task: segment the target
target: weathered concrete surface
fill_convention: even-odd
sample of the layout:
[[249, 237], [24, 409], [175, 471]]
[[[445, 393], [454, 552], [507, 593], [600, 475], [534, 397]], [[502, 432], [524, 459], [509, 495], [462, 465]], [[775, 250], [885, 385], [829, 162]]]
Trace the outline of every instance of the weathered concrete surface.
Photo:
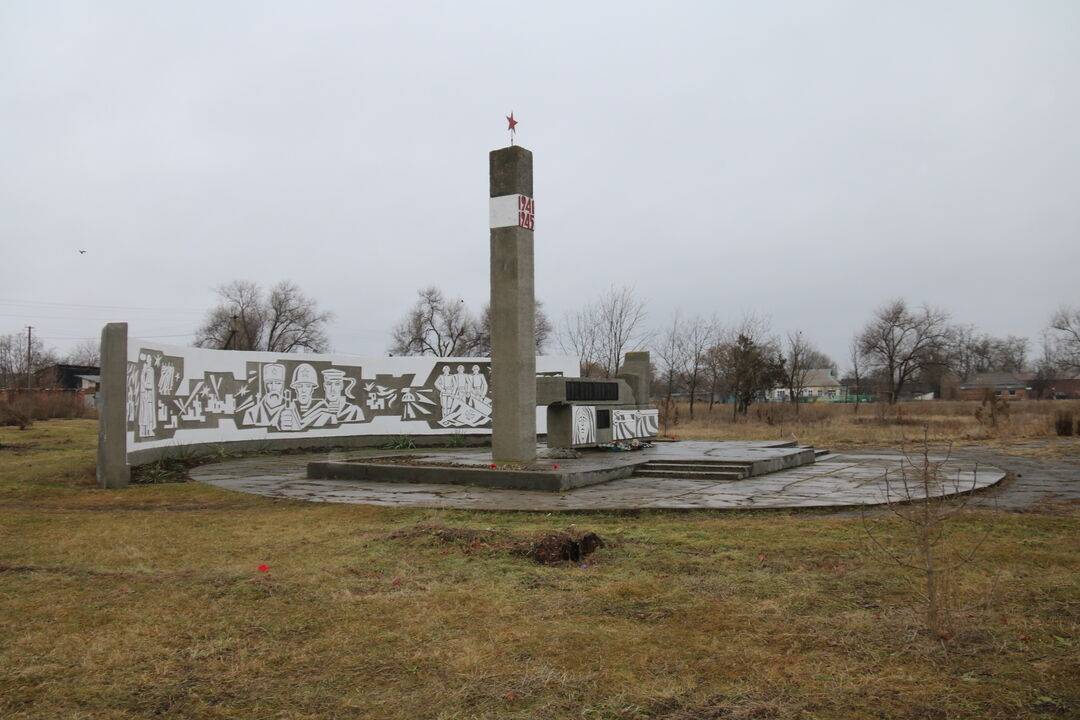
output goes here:
[[130, 471], [127, 460], [126, 449], [127, 419], [127, 323], [109, 323], [102, 330], [100, 350], [100, 373], [101, 385], [99, 395], [99, 433], [97, 457], [97, 479], [102, 488], [124, 488], [130, 483]]
[[629, 384], [636, 403], [641, 404], [649, 402], [651, 381], [651, 372], [650, 353], [646, 351], [633, 351], [625, 354], [622, 366], [618, 369], [617, 376]]
[[655, 463], [733, 462], [740, 465], [744, 477], [814, 462], [814, 449], [789, 443], [751, 442], [717, 443], [689, 441], [677, 443], [662, 443], [643, 451], [627, 452], [585, 451], [580, 458], [529, 463], [520, 468], [499, 467], [489, 451], [441, 451], [410, 453], [410, 464], [380, 463], [378, 457], [350, 458], [339, 460], [320, 460], [309, 463], [307, 476], [312, 479], [344, 479], [365, 481], [470, 485], [497, 488], [557, 492], [603, 483], [641, 473], [643, 467]]
[[[167, 457], [193, 457], [207, 455], [219, 455], [224, 451], [234, 453], [291, 450], [306, 450], [314, 453], [348, 449], [380, 449], [385, 447], [389, 439], [387, 435], [358, 435], [313, 437], [301, 435], [292, 437], [282, 433], [286, 437], [269, 437], [257, 440], [247, 440], [197, 443], [131, 450], [128, 454], [128, 461], [131, 466], [145, 464]], [[459, 434], [447, 433], [434, 435], [412, 435], [408, 436], [417, 448], [432, 447], [445, 448], [452, 442], [471, 447], [486, 447], [490, 445], [490, 436], [477, 434]]]
[[[492, 409], [492, 452], [498, 460], [508, 462], [530, 462], [535, 459], [536, 435], [536, 365], [534, 263], [533, 229], [516, 226], [490, 228], [490, 296], [492, 363], [491, 383]], [[490, 152], [490, 198], [521, 194], [533, 198], [532, 153], [518, 145]]]
[[[193, 478], [216, 486], [273, 497], [325, 502], [357, 503], [390, 506], [454, 508], [484, 510], [576, 511], [580, 510], [701, 509], [781, 509], [880, 505], [886, 501], [886, 471], [894, 477], [901, 463], [898, 454], [847, 454], [821, 456], [815, 464], [736, 481], [712, 481], [631, 477], [560, 493], [549, 493], [437, 484], [402, 484], [340, 480], [310, 480], [305, 475], [310, 456], [261, 457], [202, 466], [190, 471]], [[966, 459], [953, 462], [949, 469], [958, 472], [961, 488], [981, 490], [995, 485], [1006, 475], [1002, 469], [981, 465], [977, 476], [973, 475], [974, 465]], [[341, 454], [321, 459], [342, 459], [348, 456]]]
[[631, 464], [617, 464], [613, 466], [598, 466], [592, 469], [569, 472], [555, 470], [541, 471], [510, 470], [482, 467], [472, 468], [393, 464], [380, 464], [377, 458], [365, 463], [325, 461], [310, 462], [307, 467], [307, 477], [313, 479], [341, 479], [390, 483], [445, 484], [533, 491], [557, 492], [602, 483], [632, 475], [636, 467]]
[[[1010, 474], [1008, 480], [979, 497], [979, 505], [1004, 510], [1038, 509], [1054, 505], [1080, 505], [1080, 439], [1061, 440], [1035, 441], [1014, 447], [1011, 451], [991, 451], [967, 449], [954, 449], [951, 454], [953, 458], [962, 463], [1005, 468]], [[1072, 452], [1057, 457], [1041, 452], [1051, 446]]]

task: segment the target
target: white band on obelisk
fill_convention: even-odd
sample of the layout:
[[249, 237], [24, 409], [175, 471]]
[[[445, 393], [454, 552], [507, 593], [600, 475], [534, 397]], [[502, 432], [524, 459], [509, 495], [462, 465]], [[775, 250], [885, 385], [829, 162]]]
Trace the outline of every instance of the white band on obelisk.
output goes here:
[[535, 200], [522, 194], [514, 194], [490, 198], [489, 228], [512, 227], [522, 227], [531, 230], [535, 229]]

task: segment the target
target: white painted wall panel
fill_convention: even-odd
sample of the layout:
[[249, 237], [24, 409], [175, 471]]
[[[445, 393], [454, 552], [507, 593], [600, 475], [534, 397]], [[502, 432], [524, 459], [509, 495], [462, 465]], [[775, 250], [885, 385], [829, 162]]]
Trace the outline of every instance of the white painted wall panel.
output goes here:
[[[342, 437], [366, 435], [432, 435], [452, 433], [487, 434], [491, 425], [490, 360], [486, 358], [377, 357], [336, 354], [284, 354], [210, 350], [131, 341], [128, 354], [127, 391], [128, 452], [177, 445], [303, 437]], [[578, 359], [571, 356], [538, 356], [537, 374], [578, 375]], [[537, 432], [546, 432], [546, 412], [537, 408]]]

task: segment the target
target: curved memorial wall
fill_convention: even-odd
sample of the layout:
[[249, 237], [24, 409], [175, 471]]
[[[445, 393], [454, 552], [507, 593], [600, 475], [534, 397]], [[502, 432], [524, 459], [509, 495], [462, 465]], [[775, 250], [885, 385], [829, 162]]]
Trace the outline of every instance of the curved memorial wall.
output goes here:
[[[417, 445], [447, 443], [453, 435], [490, 436], [492, 408], [490, 358], [370, 357], [335, 354], [299, 354], [211, 350], [151, 343], [132, 338], [127, 344], [123, 396], [126, 460], [134, 465], [165, 456], [226, 446], [231, 448], [360, 446], [384, 444], [388, 437], [409, 435]], [[537, 357], [537, 375], [577, 375], [579, 361], [571, 356]], [[546, 432], [546, 411], [537, 407], [537, 429]], [[114, 390], [103, 389], [105, 404], [119, 400]]]

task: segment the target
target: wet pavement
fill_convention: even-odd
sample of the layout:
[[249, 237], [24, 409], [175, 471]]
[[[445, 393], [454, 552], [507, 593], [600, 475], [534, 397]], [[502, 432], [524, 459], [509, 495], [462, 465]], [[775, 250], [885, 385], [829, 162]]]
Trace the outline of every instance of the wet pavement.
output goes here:
[[[323, 502], [356, 503], [387, 506], [452, 508], [486, 510], [565, 511], [578, 510], [819, 508], [881, 505], [904, 494], [900, 480], [901, 456], [895, 453], [839, 453], [820, 456], [816, 463], [744, 479], [727, 481], [636, 476], [561, 492], [544, 492], [439, 484], [407, 484], [344, 480], [315, 480], [306, 478], [307, 463], [314, 460], [340, 460], [357, 456], [355, 452], [246, 458], [196, 467], [189, 473], [196, 480], [224, 488], [271, 497]], [[1052, 474], [1038, 471], [1039, 461], [1000, 455], [1001, 467], [987, 463], [987, 454], [969, 450], [955, 453], [944, 471], [951, 481], [939, 490], [944, 494], [990, 488], [1006, 477], [1006, 468], [1020, 474], [999, 494], [1002, 507], [1018, 507], [1052, 498], [1080, 496], [1077, 468], [1080, 457], [1054, 465]]]
[[[1080, 455], [1057, 457], [1029, 457], [997, 451], [964, 449], [954, 451], [953, 455], [961, 462], [987, 464], [1006, 470], [1010, 475], [1003, 483], [982, 495], [979, 504], [1005, 510], [1019, 510], [1054, 504], [1067, 504], [1080, 505]], [[1040, 443], [1024, 446], [1033, 449], [1044, 448], [1047, 444]], [[1080, 443], [1075, 444], [1080, 451]]]

